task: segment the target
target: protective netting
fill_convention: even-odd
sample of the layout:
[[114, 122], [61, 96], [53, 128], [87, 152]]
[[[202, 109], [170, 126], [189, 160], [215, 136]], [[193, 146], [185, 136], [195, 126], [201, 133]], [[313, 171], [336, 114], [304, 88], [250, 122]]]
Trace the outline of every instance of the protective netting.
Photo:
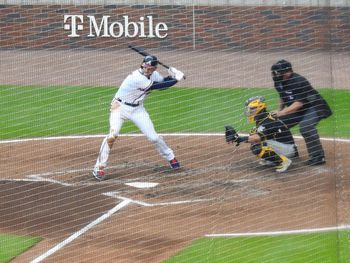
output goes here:
[[[350, 4], [346, 1], [311, 1], [307, 5], [300, 1], [244, 3], [248, 1], [194, 1], [87, 1], [0, 1], [0, 124], [0, 201], [0, 245], [10, 235], [41, 237], [41, 241], [12, 262], [164, 262], [248, 262], [349, 262], [349, 187], [348, 172], [349, 148], [348, 99], [350, 56]], [[317, 124], [327, 163], [319, 166], [306, 166], [309, 156], [298, 126], [292, 129], [299, 153], [286, 173], [277, 173], [274, 167], [262, 166], [247, 144], [226, 144], [224, 136], [224, 125], [232, 125], [240, 135], [247, 135], [254, 124], [247, 124], [244, 101], [253, 96], [265, 96], [268, 110], [277, 110], [278, 96], [271, 77], [271, 65], [281, 59], [291, 61], [294, 71], [304, 76], [327, 101], [333, 110], [333, 115]], [[127, 46], [133, 45], [157, 57], [161, 62], [184, 72], [186, 78], [169, 89], [150, 92], [144, 105], [157, 131], [173, 151], [182, 168], [172, 171], [167, 160], [160, 156], [153, 145], [132, 122], [125, 122], [109, 156], [105, 180], [100, 182], [93, 179], [92, 172], [103, 140], [109, 132], [110, 103], [122, 82], [131, 72], [140, 68], [143, 57]], [[5, 242], [0, 248], [5, 262], [12, 257], [4, 254], [11, 249]], [[168, 75], [167, 69], [158, 64], [158, 71], [164, 76]], [[187, 247], [188, 251], [171, 258]], [[297, 243], [298, 234], [304, 239]]]

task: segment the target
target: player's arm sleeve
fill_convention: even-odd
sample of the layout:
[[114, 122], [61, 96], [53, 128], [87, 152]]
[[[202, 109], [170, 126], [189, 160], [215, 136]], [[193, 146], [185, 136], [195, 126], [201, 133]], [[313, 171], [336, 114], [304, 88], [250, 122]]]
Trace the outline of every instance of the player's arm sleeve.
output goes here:
[[157, 82], [161, 82], [164, 81], [164, 77], [157, 71], [155, 71], [152, 75], [152, 80]]
[[163, 90], [168, 88], [176, 84], [177, 82], [177, 80], [169, 76], [162, 79], [164, 80], [160, 82], [154, 81], [149, 88], [149, 90]]

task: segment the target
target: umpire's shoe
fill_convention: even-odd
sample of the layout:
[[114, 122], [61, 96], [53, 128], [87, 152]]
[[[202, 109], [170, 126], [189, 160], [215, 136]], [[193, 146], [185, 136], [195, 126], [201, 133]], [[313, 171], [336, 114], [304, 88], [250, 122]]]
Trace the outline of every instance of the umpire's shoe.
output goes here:
[[92, 174], [95, 179], [99, 181], [103, 181], [105, 178], [105, 174], [104, 167], [100, 167], [102, 166], [98, 167], [94, 167]]
[[175, 157], [174, 159], [173, 159], [170, 161], [169, 162], [171, 168], [174, 169], [174, 170], [179, 169], [181, 168], [180, 164]]
[[312, 157], [311, 159], [307, 161], [307, 165], [311, 166], [322, 165], [326, 163], [325, 158], [324, 156], [314, 156], [316, 157]]

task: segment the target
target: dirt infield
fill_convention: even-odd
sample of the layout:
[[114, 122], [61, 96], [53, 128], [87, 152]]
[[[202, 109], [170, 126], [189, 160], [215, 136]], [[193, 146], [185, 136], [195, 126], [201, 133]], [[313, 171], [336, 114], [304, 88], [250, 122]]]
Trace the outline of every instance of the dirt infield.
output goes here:
[[[46, 253], [51, 249], [113, 209], [113, 213], [70, 242], [65, 243], [43, 262], [91, 262], [159, 262], [171, 256], [194, 240], [207, 234], [286, 230], [326, 227], [349, 223], [349, 165], [346, 161], [350, 148], [349, 142], [331, 140], [323, 141], [327, 155], [327, 164], [319, 167], [305, 167], [306, 154], [303, 141], [298, 140], [301, 157], [295, 161], [287, 174], [276, 174], [272, 168], [259, 167], [247, 144], [237, 148], [226, 144], [222, 136], [165, 136], [168, 143], [172, 146], [183, 166], [181, 170], [174, 172], [169, 169], [166, 162], [159, 157], [150, 143], [143, 137], [121, 137], [113, 149], [110, 160], [107, 181], [95, 182], [90, 173], [102, 138], [44, 140], [1, 143], [1, 179], [1, 198], [0, 233], [6, 233], [41, 236], [44, 240], [12, 262], [28, 262]], [[159, 183], [153, 188], [136, 188], [125, 184], [132, 182], [148, 182]]]

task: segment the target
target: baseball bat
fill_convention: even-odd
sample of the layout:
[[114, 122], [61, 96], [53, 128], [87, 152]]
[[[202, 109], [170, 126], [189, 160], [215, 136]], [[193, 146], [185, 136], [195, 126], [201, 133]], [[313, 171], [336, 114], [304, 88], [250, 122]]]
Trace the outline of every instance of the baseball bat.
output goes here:
[[[128, 48], [129, 48], [133, 50], [141, 55], [145, 57], [145, 56], [152, 55], [148, 53], [143, 50], [140, 49], [130, 44], [129, 43]], [[171, 68], [169, 66], [165, 64], [160, 61], [158, 61], [158, 64], [162, 65], [162, 66], [167, 69]]]
[[[130, 44], [128, 44], [128, 48], [129, 48], [136, 52], [145, 57], [146, 56], [152, 55], [147, 52]], [[167, 65], [158, 60], [158, 64], [162, 65], [164, 68], [168, 69], [171, 67]], [[183, 79], [186, 79], [186, 76], [184, 76]]]

